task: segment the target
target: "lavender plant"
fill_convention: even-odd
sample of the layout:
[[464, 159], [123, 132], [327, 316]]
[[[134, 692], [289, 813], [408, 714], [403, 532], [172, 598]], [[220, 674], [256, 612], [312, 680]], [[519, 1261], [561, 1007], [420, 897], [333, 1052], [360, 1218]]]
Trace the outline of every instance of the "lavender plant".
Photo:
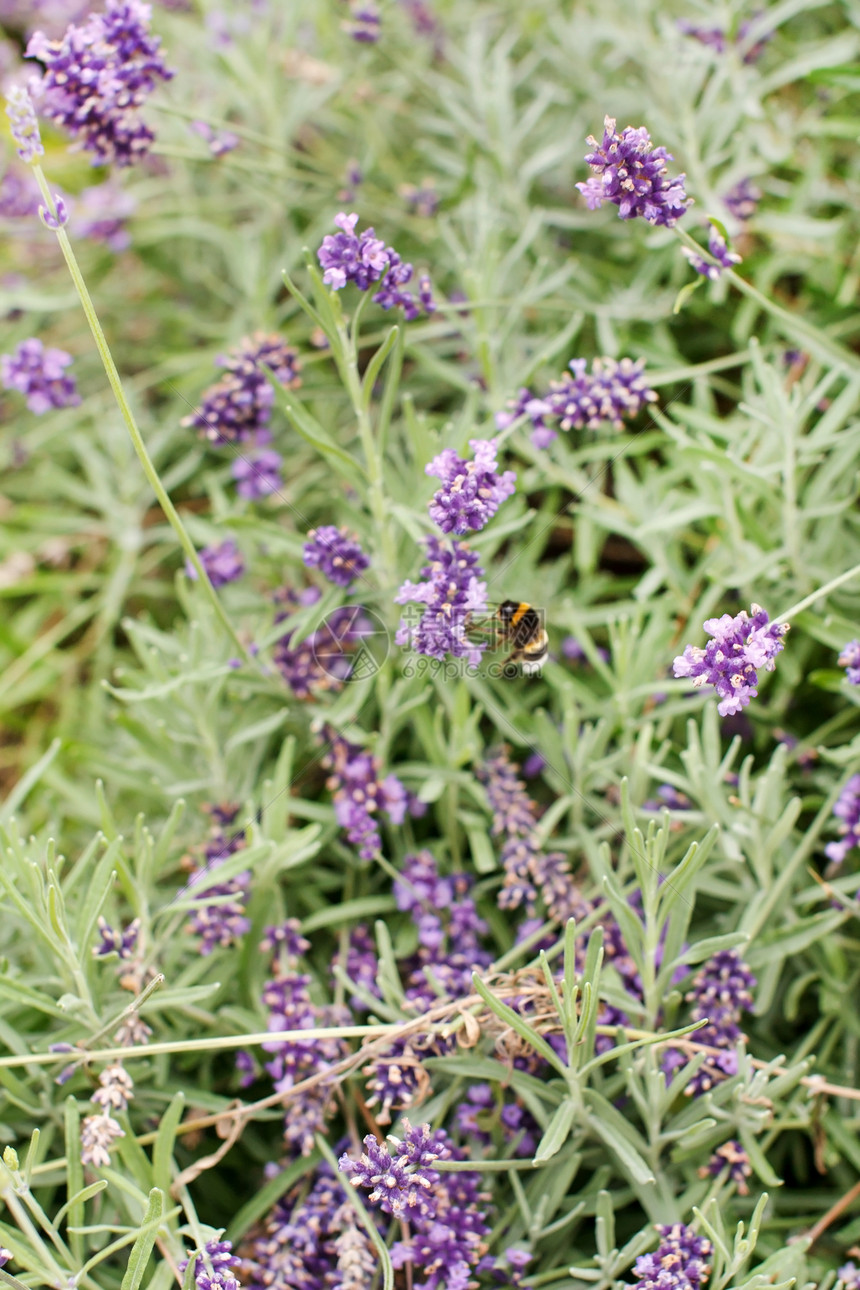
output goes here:
[[[735, 1290], [856, 1283], [857, 934], [859, 888], [857, 425], [855, 25], [844, 4], [669, 13], [658, 6], [411, 3], [220, 6], [110, 0], [102, 7], [0, 4], [10, 137], [0, 176], [4, 310], [2, 377], [0, 864], [0, 1282], [81, 1290], [524, 1286]], [[543, 672], [504, 665], [517, 641], [497, 610], [504, 602], [549, 633]]]

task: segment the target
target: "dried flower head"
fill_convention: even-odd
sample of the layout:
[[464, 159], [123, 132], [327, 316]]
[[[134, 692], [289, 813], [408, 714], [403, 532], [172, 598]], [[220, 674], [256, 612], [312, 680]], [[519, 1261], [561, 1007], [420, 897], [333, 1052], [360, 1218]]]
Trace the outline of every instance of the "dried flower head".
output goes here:
[[104, 1168], [110, 1165], [110, 1148], [114, 1138], [126, 1136], [120, 1125], [109, 1114], [104, 1113], [85, 1117], [81, 1123], [81, 1162], [99, 1168]]

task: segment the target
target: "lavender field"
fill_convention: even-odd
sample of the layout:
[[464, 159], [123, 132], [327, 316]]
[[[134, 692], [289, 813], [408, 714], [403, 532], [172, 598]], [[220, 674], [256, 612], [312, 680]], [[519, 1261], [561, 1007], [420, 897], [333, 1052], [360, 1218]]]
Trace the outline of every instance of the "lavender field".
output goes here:
[[153, 0], [0, 0], [0, 71], [5, 99], [0, 188], [0, 1283], [16, 1290], [538, 1290], [860, 1290], [860, 5], [857, 0], [693, 1], [693, 7], [618, 0]]

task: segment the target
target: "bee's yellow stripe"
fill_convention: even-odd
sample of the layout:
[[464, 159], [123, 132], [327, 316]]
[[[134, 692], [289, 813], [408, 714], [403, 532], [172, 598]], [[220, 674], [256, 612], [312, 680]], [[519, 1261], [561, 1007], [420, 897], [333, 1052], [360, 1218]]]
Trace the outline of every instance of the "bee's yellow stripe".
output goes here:
[[516, 626], [530, 609], [530, 607], [526, 602], [521, 602], [518, 606], [513, 615], [511, 621], [512, 625]]

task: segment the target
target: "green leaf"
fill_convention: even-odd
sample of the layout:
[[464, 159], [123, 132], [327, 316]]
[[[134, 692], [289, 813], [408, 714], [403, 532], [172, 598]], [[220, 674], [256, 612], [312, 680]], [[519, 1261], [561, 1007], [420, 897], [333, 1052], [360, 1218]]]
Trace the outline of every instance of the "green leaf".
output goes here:
[[555, 1051], [542, 1036], [509, 1007], [494, 995], [489, 988], [477, 975], [473, 974], [472, 979], [474, 988], [495, 1015], [509, 1026], [532, 1046], [534, 1050], [544, 1057], [555, 1070], [566, 1079], [569, 1073], [567, 1068], [561, 1061]]
[[120, 1290], [138, 1290], [151, 1254], [156, 1239], [158, 1227], [164, 1215], [164, 1194], [159, 1188], [153, 1188], [150, 1192], [146, 1211], [143, 1218], [143, 1225], [130, 1251], [127, 1268], [122, 1280]]
[[615, 1155], [623, 1171], [632, 1182], [641, 1186], [655, 1183], [655, 1177], [634, 1143], [638, 1137], [632, 1127], [608, 1101], [593, 1089], [587, 1089], [585, 1098], [593, 1113], [587, 1122], [593, 1131]]
[[397, 342], [401, 329], [395, 325], [389, 331], [383, 343], [374, 354], [370, 360], [365, 371], [361, 386], [363, 406], [366, 412], [371, 404], [374, 386], [382, 366]]
[[172, 1155], [177, 1131], [185, 1106], [185, 1096], [181, 1091], [176, 1093], [167, 1109], [162, 1116], [153, 1149], [153, 1180], [156, 1187], [162, 1191], [164, 1195], [169, 1195], [172, 1182], [171, 1171]]
[[568, 1140], [576, 1116], [577, 1106], [572, 1098], [566, 1098], [555, 1111], [536, 1151], [534, 1157], [534, 1164], [541, 1164], [552, 1158]]

